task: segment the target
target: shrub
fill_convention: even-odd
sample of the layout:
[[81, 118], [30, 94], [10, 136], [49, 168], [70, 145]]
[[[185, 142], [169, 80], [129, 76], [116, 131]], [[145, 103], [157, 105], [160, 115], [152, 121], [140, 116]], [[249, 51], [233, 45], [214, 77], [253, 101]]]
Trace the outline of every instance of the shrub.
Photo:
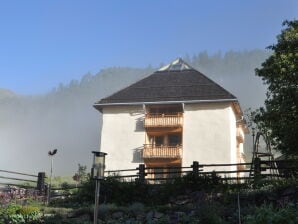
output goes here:
[[28, 223], [39, 220], [41, 216], [41, 214], [39, 208], [31, 206], [26, 206], [22, 207], [19, 211], [20, 215], [22, 215], [25, 221], [25, 223]]
[[269, 205], [265, 204], [260, 207], [257, 207], [254, 214], [246, 216], [245, 219], [245, 223], [250, 224], [264, 224], [269, 223], [276, 224], [285, 223], [290, 224], [294, 224], [298, 223], [298, 206], [293, 205], [289, 205], [283, 208], [274, 208], [272, 204]]
[[127, 208], [128, 212], [130, 212], [132, 214], [137, 215], [141, 214], [145, 212], [145, 208], [144, 204], [138, 202], [134, 202], [134, 203], [128, 206]]
[[221, 204], [207, 202], [203, 204], [198, 208], [197, 215], [199, 218], [199, 223], [217, 224], [221, 224], [226, 223], [223, 218], [223, 208]]
[[3, 223], [19, 224], [24, 223], [37, 223], [41, 221], [41, 215], [40, 211], [37, 207], [29, 206], [22, 206], [13, 204], [9, 204], [6, 208], [1, 210], [0, 215], [0, 221]]

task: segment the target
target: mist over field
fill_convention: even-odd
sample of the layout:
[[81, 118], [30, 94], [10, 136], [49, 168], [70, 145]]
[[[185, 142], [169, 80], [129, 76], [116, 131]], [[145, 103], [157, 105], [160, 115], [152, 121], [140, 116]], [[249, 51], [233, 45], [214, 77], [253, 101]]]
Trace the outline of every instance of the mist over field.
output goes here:
[[[47, 151], [57, 148], [58, 152], [54, 159], [54, 175], [73, 175], [77, 169], [77, 164], [87, 165], [89, 170], [92, 159], [91, 151], [99, 149], [101, 118], [101, 114], [92, 107], [93, 103], [148, 75], [159, 69], [149, 66], [144, 68], [113, 67], [101, 70], [96, 74], [83, 74], [81, 80], [73, 80], [66, 84], [61, 84], [48, 93], [43, 95], [23, 96], [17, 95], [9, 90], [0, 89], [0, 147], [1, 151], [0, 162], [1, 169], [35, 173], [42, 171], [49, 172], [50, 162]], [[183, 58], [192, 66], [219, 84], [232, 93], [238, 98], [243, 110], [250, 108], [257, 108], [263, 104], [265, 97], [266, 87], [262, 84], [262, 80], [254, 75], [254, 68], [259, 67], [271, 52], [259, 50], [231, 52], [223, 54], [219, 53], [210, 55], [205, 51], [194, 55], [187, 55]], [[248, 155], [252, 144], [247, 142], [245, 149]], [[167, 65], [170, 61], [160, 63]]]

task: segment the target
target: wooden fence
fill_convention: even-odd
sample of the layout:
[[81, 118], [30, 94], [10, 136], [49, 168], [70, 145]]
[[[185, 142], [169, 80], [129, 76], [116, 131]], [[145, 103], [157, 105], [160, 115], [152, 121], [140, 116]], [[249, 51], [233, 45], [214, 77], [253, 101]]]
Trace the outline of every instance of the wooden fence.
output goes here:
[[269, 179], [274, 179], [294, 177], [298, 177], [298, 161], [290, 160], [264, 161], [256, 157], [252, 163], [217, 164], [201, 164], [195, 160], [192, 165], [188, 167], [147, 167], [143, 164], [140, 164], [136, 169], [115, 170], [105, 171], [106, 176], [117, 178], [124, 181], [137, 181], [152, 184], [161, 183], [175, 179], [175, 178], [187, 175], [191, 175], [214, 178], [219, 178], [221, 181], [225, 181], [229, 183], [239, 183], [245, 181], [249, 181], [254, 182], [264, 178]]
[[36, 175], [32, 174], [18, 172], [5, 170], [0, 170], [0, 205], [6, 204], [12, 200], [16, 202], [20, 202], [25, 201], [30, 198], [34, 198], [40, 200], [44, 200], [46, 191], [45, 178], [45, 173], [41, 172]]
[[[240, 183], [244, 181], [249, 181], [253, 183], [264, 178], [271, 179], [298, 177], [298, 160], [282, 160], [272, 161], [266, 160], [264, 161], [256, 157], [252, 163], [217, 164], [202, 164], [196, 161], [194, 161], [190, 167], [147, 167], [143, 164], [140, 164], [136, 169], [129, 169], [105, 171], [106, 177], [113, 177], [125, 181], [136, 181], [149, 184], [156, 184], [168, 182], [178, 177], [182, 177], [188, 175], [199, 177], [215, 178], [216, 180], [225, 181], [228, 183]], [[0, 170], [0, 186], [6, 186], [6, 192], [0, 189], [0, 205], [10, 200], [17, 200], [21, 201], [31, 197], [42, 200], [45, 200], [47, 196], [47, 190], [45, 182], [45, 173], [41, 172], [37, 175], [5, 170]], [[65, 190], [64, 188], [58, 189], [51, 189], [54, 190]], [[77, 186], [75, 187], [70, 187], [71, 189], [81, 187]]]

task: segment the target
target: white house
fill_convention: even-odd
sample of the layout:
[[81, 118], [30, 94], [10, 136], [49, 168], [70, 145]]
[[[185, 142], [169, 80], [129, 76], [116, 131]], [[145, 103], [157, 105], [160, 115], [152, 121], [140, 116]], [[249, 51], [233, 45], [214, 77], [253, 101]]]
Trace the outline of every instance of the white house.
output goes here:
[[[100, 150], [108, 153], [106, 160], [106, 170], [135, 169], [140, 163], [144, 163], [146, 167], [164, 167], [165, 171], [169, 167], [179, 167], [190, 166], [193, 161], [198, 161], [202, 164], [217, 163], [234, 163], [243, 162], [243, 151], [244, 133], [247, 131], [240, 106], [236, 97], [207, 77], [187, 64], [180, 58], [162, 68], [145, 78], [95, 103], [94, 107], [102, 113], [102, 125]], [[235, 167], [226, 169], [235, 170]]]

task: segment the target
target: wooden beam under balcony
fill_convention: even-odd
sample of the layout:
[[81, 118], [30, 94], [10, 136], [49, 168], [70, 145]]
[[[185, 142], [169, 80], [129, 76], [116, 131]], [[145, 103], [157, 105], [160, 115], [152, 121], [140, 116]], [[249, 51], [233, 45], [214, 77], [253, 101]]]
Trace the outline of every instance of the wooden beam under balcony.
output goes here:
[[144, 159], [155, 158], [164, 158], [168, 159], [177, 158], [182, 158], [182, 147], [181, 145], [173, 146], [164, 145], [158, 146], [150, 144], [145, 144], [147, 145], [144, 145], [143, 153], [143, 157]]
[[182, 127], [183, 125], [183, 115], [182, 113], [172, 114], [151, 114], [149, 113], [145, 115], [145, 120], [144, 124], [145, 128], [158, 127]]

